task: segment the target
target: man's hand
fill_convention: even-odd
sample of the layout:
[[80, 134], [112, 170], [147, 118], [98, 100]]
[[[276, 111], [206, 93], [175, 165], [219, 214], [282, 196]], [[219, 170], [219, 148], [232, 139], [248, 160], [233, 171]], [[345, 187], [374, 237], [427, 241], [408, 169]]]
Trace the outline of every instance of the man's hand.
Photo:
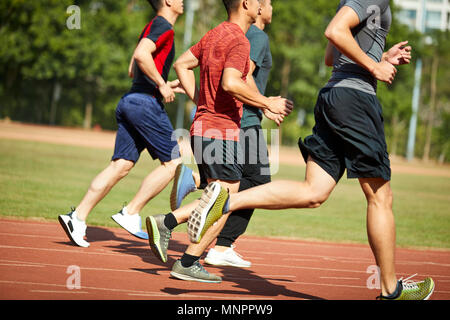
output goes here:
[[165, 83], [161, 86], [159, 86], [159, 90], [163, 98], [163, 100], [165, 103], [169, 103], [174, 101], [175, 97], [175, 93], [171, 86], [167, 83]]
[[268, 109], [273, 113], [282, 115], [287, 116], [292, 112], [294, 106], [292, 101], [279, 96], [277, 97], [269, 97], [269, 105]]
[[406, 46], [408, 43], [408, 41], [403, 41], [393, 46], [393, 47], [383, 54], [383, 59], [391, 64], [396, 66], [405, 64], [409, 64], [411, 60], [411, 46]]
[[262, 110], [264, 114], [269, 120], [273, 120], [279, 127], [283, 121], [285, 116], [281, 114], [276, 114], [272, 112], [265, 108]]
[[173, 81], [169, 81], [168, 84], [172, 89], [174, 92], [175, 93], [186, 94], [186, 93], [183, 87], [178, 79], [177, 79]]
[[374, 77], [378, 80], [391, 84], [392, 84], [393, 81], [397, 72], [397, 69], [390, 63], [385, 60], [383, 60], [380, 62], [375, 64], [375, 66], [371, 72]]

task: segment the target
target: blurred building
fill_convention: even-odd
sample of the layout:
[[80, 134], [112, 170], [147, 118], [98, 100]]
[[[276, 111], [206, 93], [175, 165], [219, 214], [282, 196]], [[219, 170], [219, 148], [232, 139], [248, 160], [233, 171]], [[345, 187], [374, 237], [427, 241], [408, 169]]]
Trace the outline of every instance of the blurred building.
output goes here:
[[421, 28], [420, 24], [422, 16], [424, 15], [425, 21], [425, 32], [434, 29], [439, 29], [443, 30], [450, 29], [450, 0], [426, 0], [425, 10], [422, 10], [422, 0], [394, 0], [394, 3], [401, 9], [398, 17], [400, 21], [414, 29], [420, 30]]

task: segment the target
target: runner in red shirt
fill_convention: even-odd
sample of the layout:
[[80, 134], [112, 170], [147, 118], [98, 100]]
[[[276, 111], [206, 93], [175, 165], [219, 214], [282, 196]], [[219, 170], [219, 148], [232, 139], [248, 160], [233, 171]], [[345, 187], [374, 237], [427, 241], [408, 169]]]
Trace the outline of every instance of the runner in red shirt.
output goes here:
[[[293, 105], [291, 101], [280, 97], [265, 97], [246, 82], [249, 66], [250, 44], [245, 34], [251, 25], [255, 22], [260, 10], [259, 0], [222, 0], [228, 12], [228, 20], [211, 30], [195, 45], [178, 58], [174, 66], [180, 81], [188, 96], [198, 107], [191, 129], [191, 144], [195, 159], [198, 165], [201, 180], [207, 182], [218, 181], [230, 192], [237, 192], [242, 175], [244, 159], [239, 142], [239, 134], [243, 103], [260, 107], [269, 118], [280, 124], [285, 116], [292, 111]], [[147, 218], [147, 228], [149, 232], [149, 240], [153, 251], [163, 262], [167, 261], [167, 249], [171, 230], [180, 223], [186, 222], [190, 214], [199, 201], [195, 202], [166, 215], [155, 216]], [[199, 262], [199, 257], [214, 239], [205, 239], [202, 243], [190, 245], [181, 259], [175, 262], [171, 275], [180, 279], [207, 282], [220, 282], [221, 278], [205, 271]], [[193, 69], [200, 67], [200, 87], [197, 88]]]

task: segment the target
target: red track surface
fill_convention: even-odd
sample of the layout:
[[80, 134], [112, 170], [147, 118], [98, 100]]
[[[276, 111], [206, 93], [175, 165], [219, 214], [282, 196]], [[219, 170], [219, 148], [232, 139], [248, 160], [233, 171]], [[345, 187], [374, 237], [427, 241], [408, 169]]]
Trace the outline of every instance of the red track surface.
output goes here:
[[[174, 232], [169, 251], [169, 262], [163, 265], [149, 250], [147, 241], [134, 238], [120, 228], [88, 227], [87, 233], [91, 246], [87, 248], [76, 247], [71, 244], [58, 223], [0, 219], [0, 299], [128, 299], [213, 300], [304, 299], [373, 299], [379, 294], [379, 290], [368, 290], [366, 283], [371, 274], [366, 272], [368, 267], [375, 264], [369, 247], [364, 245], [338, 244], [260, 238], [244, 236], [237, 242], [238, 252], [253, 263], [252, 268], [242, 269], [227, 267], [205, 267], [211, 272], [221, 275], [223, 280], [222, 284], [209, 284], [182, 281], [170, 277], [169, 273], [174, 261], [180, 257], [187, 245], [187, 234]], [[397, 267], [398, 277], [405, 277], [418, 273], [414, 279], [420, 280], [428, 276], [434, 277], [436, 288], [432, 299], [450, 299], [450, 251], [444, 251], [397, 249]], [[80, 267], [80, 289], [68, 289], [67, 284], [72, 274], [67, 273], [68, 267], [73, 265]]]

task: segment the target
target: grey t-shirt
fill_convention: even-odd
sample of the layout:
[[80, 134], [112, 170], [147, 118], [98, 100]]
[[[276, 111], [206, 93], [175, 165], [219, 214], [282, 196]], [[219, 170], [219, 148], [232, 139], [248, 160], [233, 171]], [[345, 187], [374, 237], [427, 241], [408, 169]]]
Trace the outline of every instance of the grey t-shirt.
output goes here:
[[[253, 25], [252, 24], [246, 34], [251, 46], [250, 55], [250, 59], [255, 63], [256, 67], [253, 76], [256, 84], [260, 93], [264, 96], [268, 79], [272, 65], [272, 57], [270, 49], [269, 38], [265, 32]], [[255, 125], [261, 125], [262, 113], [259, 108], [247, 105], [244, 105], [243, 110], [243, 115], [241, 121], [241, 128], [244, 128]]]
[[[343, 6], [347, 6], [353, 9], [359, 17], [360, 24], [352, 29], [352, 34], [362, 50], [371, 58], [376, 62], [380, 62], [383, 54], [387, 35], [391, 25], [392, 17], [389, 4], [389, 0], [341, 0], [338, 8], [338, 12]], [[377, 80], [365, 69], [357, 64], [334, 48], [333, 53], [334, 58], [332, 75], [329, 81], [324, 88], [333, 87], [347, 87], [360, 90], [370, 94], [376, 94], [377, 84]]]

